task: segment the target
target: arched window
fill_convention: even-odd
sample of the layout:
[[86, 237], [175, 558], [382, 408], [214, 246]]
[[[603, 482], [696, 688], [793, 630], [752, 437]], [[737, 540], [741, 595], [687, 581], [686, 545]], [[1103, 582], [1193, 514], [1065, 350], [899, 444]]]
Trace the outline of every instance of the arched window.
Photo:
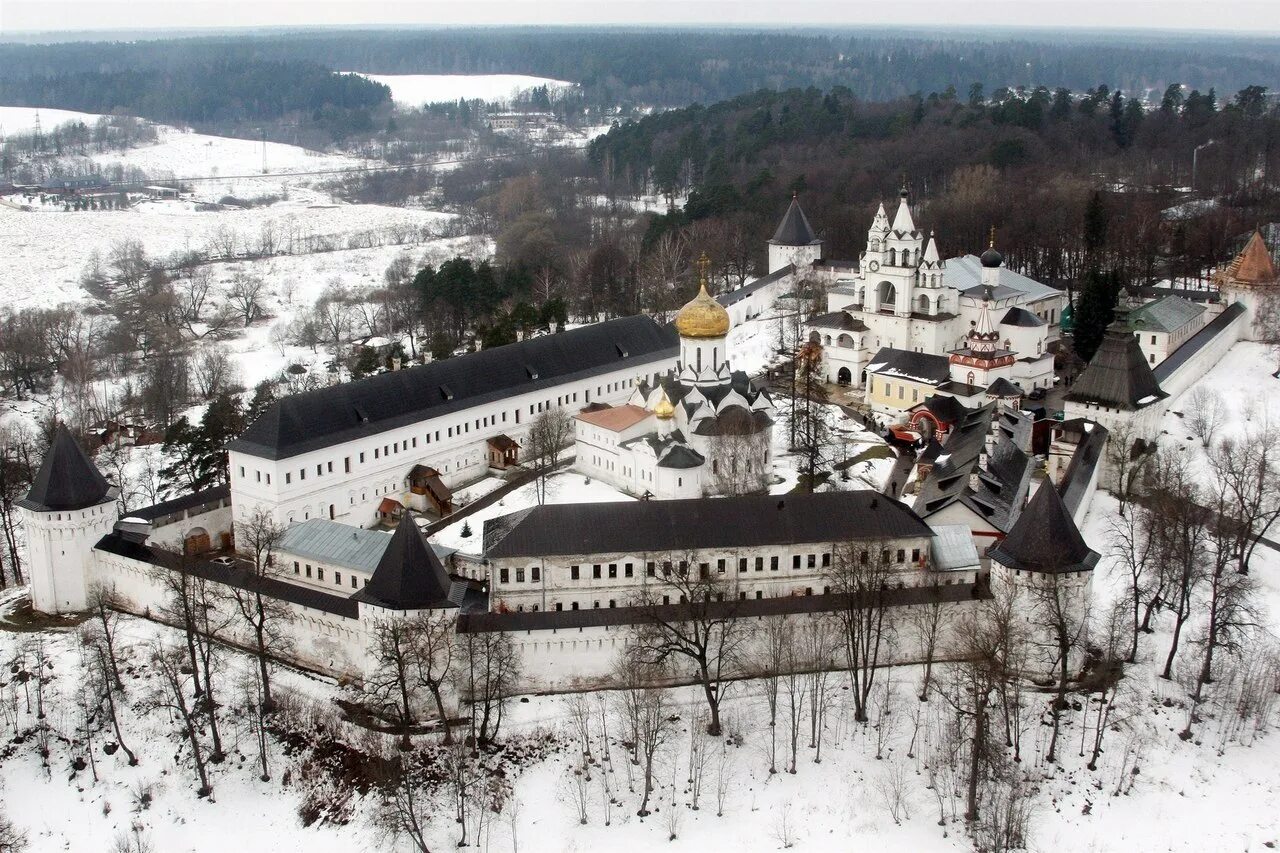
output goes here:
[[888, 262], [890, 266], [896, 265], [896, 249], [889, 249], [889, 260]]
[[929, 303], [928, 296], [924, 294], [921, 294], [918, 299], [918, 311], [923, 314], [929, 314]]
[[882, 281], [879, 286], [878, 291], [879, 301], [882, 307], [892, 307], [896, 302], [896, 290], [893, 284], [888, 281]]
[[910, 266], [910, 250], [904, 249], [902, 252], [902, 261], [901, 259], [902, 266]]

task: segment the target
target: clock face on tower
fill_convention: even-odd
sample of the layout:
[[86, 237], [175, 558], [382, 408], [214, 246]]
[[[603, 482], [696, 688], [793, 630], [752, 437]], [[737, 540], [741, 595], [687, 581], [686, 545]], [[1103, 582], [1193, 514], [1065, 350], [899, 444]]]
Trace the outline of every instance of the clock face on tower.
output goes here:
[[873, 260], [869, 262], [869, 270], [872, 272], [876, 272], [879, 268], [879, 264], [877, 260]]

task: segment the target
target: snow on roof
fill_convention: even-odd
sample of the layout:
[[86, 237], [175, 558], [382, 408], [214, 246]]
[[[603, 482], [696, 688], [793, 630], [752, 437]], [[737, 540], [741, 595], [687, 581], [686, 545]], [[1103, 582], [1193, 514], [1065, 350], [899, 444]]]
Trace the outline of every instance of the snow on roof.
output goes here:
[[[981, 286], [982, 282], [982, 268], [979, 256], [969, 254], [946, 260], [946, 279], [949, 286], [961, 291]], [[1032, 302], [1052, 296], [1061, 296], [1063, 292], [1002, 266], [998, 271], [998, 285], [1022, 292], [1025, 296], [1026, 300]]]

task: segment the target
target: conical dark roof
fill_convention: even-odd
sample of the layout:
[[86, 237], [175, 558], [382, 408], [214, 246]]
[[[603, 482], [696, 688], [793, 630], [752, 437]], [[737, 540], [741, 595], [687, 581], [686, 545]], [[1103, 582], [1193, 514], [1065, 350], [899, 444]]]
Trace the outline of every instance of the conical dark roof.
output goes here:
[[110, 485], [85, 453], [65, 426], [60, 424], [56, 429], [53, 439], [40, 468], [26, 497], [19, 502], [20, 506], [38, 511], [77, 510], [102, 503], [107, 497]]
[[798, 199], [793, 197], [790, 205], [770, 242], [774, 244], [792, 246], [806, 246], [821, 242], [817, 237], [799, 204]]
[[412, 517], [405, 517], [399, 524], [367, 585], [358, 594], [361, 599], [394, 610], [411, 610], [456, 607], [457, 603], [450, 599], [452, 582], [441, 562], [427, 542]]
[[1167, 396], [1160, 388], [1142, 351], [1137, 340], [1123, 317], [1118, 317], [1108, 327], [1097, 351], [1066, 397], [1068, 401], [1097, 404], [1109, 407], [1132, 410], [1141, 408]]
[[1086, 544], [1077, 526], [1051, 482], [1044, 481], [1005, 538], [988, 552], [991, 559], [1009, 568], [1034, 572], [1055, 573], [1091, 570], [1100, 556]]

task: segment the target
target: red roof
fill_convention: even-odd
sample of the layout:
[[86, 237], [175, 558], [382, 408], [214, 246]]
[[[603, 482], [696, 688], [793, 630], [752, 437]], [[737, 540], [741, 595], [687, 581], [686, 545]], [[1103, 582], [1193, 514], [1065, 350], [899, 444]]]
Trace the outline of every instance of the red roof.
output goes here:
[[577, 419], [601, 428], [615, 432], [620, 432], [638, 423], [653, 414], [643, 408], [630, 404], [607, 408], [592, 411], [585, 411], [578, 414]]

